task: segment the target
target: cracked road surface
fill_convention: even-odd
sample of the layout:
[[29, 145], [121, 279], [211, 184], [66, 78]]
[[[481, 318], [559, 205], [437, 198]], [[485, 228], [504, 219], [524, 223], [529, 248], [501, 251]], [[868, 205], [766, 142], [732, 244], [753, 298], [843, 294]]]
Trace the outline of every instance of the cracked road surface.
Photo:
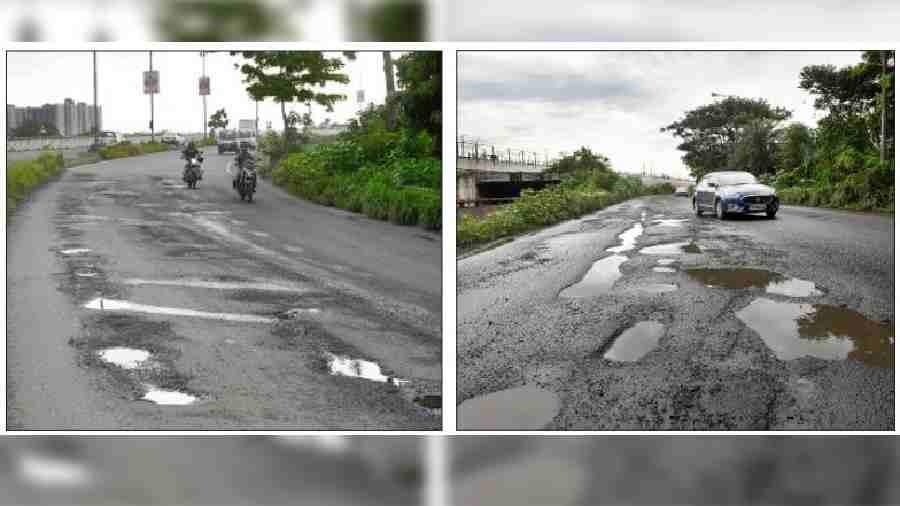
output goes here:
[[785, 206], [774, 221], [754, 216], [721, 221], [710, 216], [694, 217], [688, 199], [671, 196], [639, 198], [458, 260], [458, 424], [460, 429], [510, 428], [560, 430], [745, 430], [894, 429], [894, 278], [893, 217]]
[[440, 394], [441, 354], [440, 320], [441, 260], [440, 236], [417, 228], [396, 226], [297, 199], [263, 181], [253, 203], [241, 202], [226, 171], [231, 157], [208, 154], [200, 187], [189, 191], [180, 180], [181, 164], [177, 153], [170, 152], [77, 167], [37, 192], [9, 221], [7, 247], [8, 426], [12, 429], [439, 429], [439, 411], [418, 405], [416, 399]]

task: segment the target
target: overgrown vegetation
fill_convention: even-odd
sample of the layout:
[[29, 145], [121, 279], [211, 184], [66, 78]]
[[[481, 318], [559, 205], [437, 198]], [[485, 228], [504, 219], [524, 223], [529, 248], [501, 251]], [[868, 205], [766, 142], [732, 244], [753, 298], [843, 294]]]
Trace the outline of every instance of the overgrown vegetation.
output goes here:
[[[374, 218], [405, 225], [418, 225], [431, 229], [441, 229], [441, 177], [440, 144], [430, 132], [440, 130], [440, 86], [431, 86], [440, 82], [440, 52], [407, 54], [394, 62], [400, 75], [399, 88], [388, 100], [392, 109], [391, 118], [385, 105], [371, 105], [350, 122], [349, 129], [334, 139], [320, 139], [308, 134], [308, 127], [285, 138], [270, 130], [259, 141], [259, 150], [269, 161], [260, 165], [260, 175], [271, 176], [274, 183], [297, 195], [317, 203], [338, 207]], [[296, 123], [307, 127], [313, 123], [311, 118], [298, 116], [293, 123], [288, 113], [285, 125], [290, 129]], [[328, 104], [338, 100], [336, 94], [328, 95]]]
[[775, 186], [782, 203], [864, 210], [892, 211], [894, 206], [895, 96], [895, 53], [886, 51], [865, 51], [860, 62], [840, 69], [830, 65], [810, 65], [801, 70], [799, 86], [815, 97], [815, 108], [826, 113], [813, 128], [800, 123], [784, 124], [791, 111], [767, 105], [766, 101], [732, 97], [687, 112], [684, 118], [662, 129], [682, 139], [683, 160], [696, 178], [712, 171], [729, 169], [750, 171], [763, 181]]
[[101, 158], [105, 160], [130, 157], [138, 156], [146, 154], [161, 152], [170, 150], [171, 146], [159, 142], [133, 143], [126, 141], [124, 142], [99, 148], [97, 152]]
[[27, 160], [14, 162], [7, 168], [6, 193], [7, 216], [9, 216], [32, 191], [46, 182], [51, 178], [60, 174], [65, 169], [65, 163], [61, 153], [55, 152], [43, 154], [35, 160]]
[[559, 172], [563, 179], [561, 183], [541, 190], [523, 190], [520, 198], [488, 215], [480, 217], [464, 215], [457, 220], [457, 247], [461, 252], [479, 245], [526, 232], [580, 216], [638, 196], [656, 194], [672, 194], [675, 188], [668, 182], [645, 187], [638, 176], [621, 176], [613, 171], [608, 159], [602, 155], [592, 153], [590, 149], [583, 147], [574, 153], [558, 161], [550, 170]]

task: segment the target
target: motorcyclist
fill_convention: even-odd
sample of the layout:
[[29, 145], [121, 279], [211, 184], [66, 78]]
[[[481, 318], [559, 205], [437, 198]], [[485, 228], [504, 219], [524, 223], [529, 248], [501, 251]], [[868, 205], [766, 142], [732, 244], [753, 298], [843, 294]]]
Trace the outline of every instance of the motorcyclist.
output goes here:
[[235, 162], [236, 170], [234, 171], [233, 184], [233, 188], [237, 188], [237, 184], [243, 172], [243, 168], [248, 165], [252, 166], [255, 160], [252, 154], [251, 154], [247, 145], [242, 145], [238, 153], [235, 158]]
[[[186, 160], [186, 163], [184, 171], [185, 175], [190, 167], [190, 160], [193, 158], [197, 158], [202, 161], [201, 153], [196, 147], [194, 142], [190, 141], [185, 148], [182, 153], [182, 158]], [[202, 180], [202, 171], [200, 177]]]

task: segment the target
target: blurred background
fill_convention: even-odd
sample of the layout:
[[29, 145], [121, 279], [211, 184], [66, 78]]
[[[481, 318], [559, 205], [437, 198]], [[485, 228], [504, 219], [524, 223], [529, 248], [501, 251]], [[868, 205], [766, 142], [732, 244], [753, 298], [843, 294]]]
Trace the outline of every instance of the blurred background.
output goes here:
[[[161, 437], [76, 436], [26, 437], [0, 436], [0, 504], [33, 505], [314, 505], [319, 506], [396, 505], [512, 506], [619, 505], [765, 505], [770, 506], [879, 505], [900, 504], [900, 484], [895, 478], [900, 448], [892, 436], [560, 436], [447, 436], [441, 445], [429, 445], [425, 438], [414, 436], [295, 436]], [[443, 500], [427, 490], [436, 483], [426, 466], [437, 463], [446, 470]]]
[[900, 20], [900, 9], [895, 9], [894, 0], [868, 0], [853, 3], [846, 0], [762, 0], [740, 4], [702, 0], [660, 0], [585, 2], [578, 0], [535, 1], [505, 0], [256, 0], [86, 0], [74, 3], [68, 0], [7, 0], [4, 19], [5, 40], [20, 41], [463, 41], [815, 41], [865, 41], [892, 40]]

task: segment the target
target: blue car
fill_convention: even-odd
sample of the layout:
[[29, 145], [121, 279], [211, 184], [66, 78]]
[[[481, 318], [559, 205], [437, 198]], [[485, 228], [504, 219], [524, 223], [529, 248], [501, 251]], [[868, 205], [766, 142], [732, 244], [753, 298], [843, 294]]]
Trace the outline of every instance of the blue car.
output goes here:
[[753, 175], [747, 172], [733, 171], [723, 171], [706, 174], [696, 186], [692, 204], [697, 216], [701, 216], [705, 211], [714, 212], [719, 219], [727, 219], [729, 214], [765, 213], [768, 218], [773, 219], [779, 208], [779, 202], [774, 188], [760, 183]]

